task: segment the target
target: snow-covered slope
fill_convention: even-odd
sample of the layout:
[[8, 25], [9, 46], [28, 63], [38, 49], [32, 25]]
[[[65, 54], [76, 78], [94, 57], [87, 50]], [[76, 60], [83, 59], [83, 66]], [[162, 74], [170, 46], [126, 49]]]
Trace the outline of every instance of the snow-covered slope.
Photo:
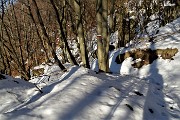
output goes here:
[[[180, 57], [180, 18], [179, 18], [168, 24], [164, 27], [162, 27], [159, 29], [159, 33], [154, 37], [154, 43], [142, 42], [135, 46], [136, 47], [128, 48], [123, 48], [119, 50], [112, 52], [110, 56], [110, 68], [112, 72], [124, 74], [129, 75], [139, 76], [141, 78], [149, 76], [150, 77], [154, 79], [158, 77], [160, 79], [164, 80], [164, 82], [169, 82], [167, 83], [172, 84], [176, 85], [176, 84], [180, 85], [180, 79], [179, 81], [180, 75], [179, 73], [180, 69], [180, 61], [179, 63]], [[150, 65], [146, 65], [141, 68], [142, 69], [137, 69], [133, 68], [131, 64], [133, 63], [132, 58], [127, 58], [122, 64], [118, 64], [115, 62], [114, 62], [117, 56], [121, 53], [123, 53], [132, 50], [137, 49], [139, 48], [149, 48], [153, 50], [160, 49], [172, 48], [176, 48], [178, 49], [178, 53], [172, 58], [175, 60], [171, 60], [167, 59], [165, 60], [161, 58], [156, 60]]]
[[0, 113], [3, 113], [20, 104], [24, 102], [24, 101], [29, 99], [33, 94], [37, 93], [35, 88], [33, 84], [23, 80], [15, 78], [9, 77], [11, 76], [6, 76], [7, 79], [0, 80], [0, 96], [1, 94], [0, 101]]
[[[112, 52], [110, 58], [110, 68], [115, 74], [107, 74], [103, 73], [97, 74], [91, 70], [86, 69], [82, 67], [74, 66], [69, 67], [68, 72], [63, 74], [57, 66], [45, 66], [46, 75], [36, 78], [30, 81], [33, 83], [27, 82], [19, 79], [15, 79], [5, 76], [9, 78], [0, 81], [0, 120], [73, 120], [71, 119], [80, 120], [180, 120], [180, 73], [179, 75], [180, 67], [180, 53], [178, 52], [173, 58], [174, 60], [157, 59], [152, 64], [146, 65], [139, 69], [131, 67], [132, 59], [127, 57], [121, 65], [114, 62], [117, 55], [126, 51], [128, 51], [135, 48], [126, 48]], [[178, 48], [180, 51], [180, 35], [179, 30], [180, 18], [160, 29], [158, 34], [155, 39], [155, 43], [152, 44], [143, 42], [136, 46], [136, 48], [149, 48], [153, 49], [162, 48]], [[39, 92], [37, 88], [41, 89], [43, 93]]]
[[[29, 96], [29, 99], [24, 99], [17, 104], [7, 102], [15, 95], [10, 94], [5, 100], [0, 97], [0, 103], [7, 106], [9, 105], [7, 110], [7, 108], [2, 111], [0, 115], [1, 120], [8, 120], [12, 119], [21, 120], [37, 120], [41, 119], [50, 120], [65, 120], [78, 119], [98, 120], [102, 119], [125, 120], [125, 119], [132, 120], [150, 120], [155, 119], [159, 120], [178, 119], [180, 118], [179, 113], [179, 107], [176, 101], [169, 95], [164, 90], [161, 85], [155, 83], [151, 83], [149, 79], [141, 79], [137, 77], [131, 76], [123, 76], [116, 74], [103, 74], [105, 73], [97, 74], [90, 70], [85, 69], [81, 67], [74, 66], [65, 74], [58, 80], [54, 80], [52, 84], [46, 86], [42, 89], [43, 93], [37, 93], [32, 96]], [[14, 84], [12, 87], [13, 92], [17, 92], [24, 87], [24, 83], [19, 86]], [[6, 91], [8, 86], [9, 85], [5, 85], [0, 91]], [[1, 82], [10, 82], [7, 80], [2, 80]], [[25, 96], [27, 95], [21, 92], [21, 96]], [[19, 98], [17, 97], [13, 100], [15, 101]], [[17, 89], [13, 89], [15, 86]]]

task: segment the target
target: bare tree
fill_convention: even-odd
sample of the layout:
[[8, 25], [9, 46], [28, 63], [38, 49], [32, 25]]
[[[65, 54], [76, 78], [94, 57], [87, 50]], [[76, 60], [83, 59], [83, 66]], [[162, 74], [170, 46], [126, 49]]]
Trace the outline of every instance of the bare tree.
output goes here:
[[35, 17], [33, 14], [31, 6], [29, 0], [27, 0], [27, 4], [26, 1], [22, 0], [24, 1], [19, 1], [26, 6], [28, 10], [28, 14], [32, 20], [32, 22], [31, 27], [34, 23], [35, 29], [35, 30], [40, 41], [44, 51], [45, 51], [45, 55], [46, 61], [49, 61], [50, 59], [48, 55], [48, 50], [45, 46], [45, 41], [43, 41], [43, 36], [41, 34], [39, 28], [38, 30], [38, 26], [36, 22]]
[[[78, 65], [78, 63], [77, 63], [75, 58], [72, 54], [69, 47], [67, 40], [66, 31], [65, 24], [66, 26], [65, 22], [67, 21], [65, 21], [66, 5], [66, 0], [62, 0], [62, 3], [59, 4], [57, 3], [61, 1], [56, 2], [55, 0], [50, 0], [51, 3], [55, 12], [57, 21], [58, 22], [61, 35], [61, 37], [65, 45], [65, 47], [69, 56], [69, 60], [75, 65]], [[62, 6], [59, 5], [62, 4]]]
[[53, 46], [52, 42], [51, 42], [46, 30], [43, 20], [39, 11], [38, 4], [37, 6], [36, 0], [32, 0], [33, 3], [37, 14], [40, 25], [43, 33], [47, 41], [48, 45], [53, 57], [55, 60], [55, 61], [59, 66], [62, 70], [66, 71], [66, 69], [58, 58], [56, 54], [56, 52], [53, 48]]
[[[18, 67], [18, 71], [21, 75], [21, 76], [27, 80], [30, 78], [30, 74], [27, 68], [26, 67], [25, 62], [27, 57], [25, 52], [23, 52], [23, 45], [25, 45], [22, 40], [21, 28], [22, 28], [19, 23], [20, 23], [17, 18], [17, 9], [16, 11], [14, 5], [13, 1], [8, 1], [9, 3], [4, 4], [4, 6], [5, 8], [5, 5], [9, 5], [9, 9], [7, 10], [6, 11], [6, 17], [1, 17], [2, 24], [1, 24], [3, 27], [2, 31], [3, 33], [1, 36], [1, 43], [2, 45], [1, 50], [5, 51], [3, 55], [6, 56], [6, 59], [3, 61], [8, 64], [4, 66], [7, 66], [10, 71], [12, 67], [14, 67], [11, 63], [12, 61], [15, 65], [17, 67], [13, 69], [17, 69]], [[5, 15], [4, 12], [3, 15]], [[11, 74], [10, 72], [9, 74]]]
[[97, 35], [98, 33], [97, 37], [98, 51], [98, 58], [99, 70], [105, 72], [109, 72], [109, 54], [108, 56], [109, 50], [109, 46], [108, 29], [108, 20], [107, 22], [108, 14], [108, 2], [107, 0], [101, 1], [103, 0], [97, 0], [97, 4], [96, 2], [97, 8], [96, 7], [97, 13]]
[[115, 32], [115, 26], [116, 22], [115, 24], [116, 20], [115, 22], [116, 17], [115, 19], [116, 15], [115, 17], [115, 1], [117, 0], [111, 0], [110, 7], [110, 12], [109, 25], [109, 32], [110, 34], [114, 32]]
[[3, 41], [2, 37], [3, 39], [3, 25], [2, 27], [3, 22], [4, 10], [4, 4], [3, 0], [1, 0], [0, 7], [1, 8], [0, 11], [0, 21], [1, 19], [0, 24], [0, 62], [2, 62], [2, 63], [1, 65], [0, 63], [1, 67], [0, 71], [1, 70], [0, 72], [5, 73], [6, 68], [5, 63], [4, 57], [2, 56], [4, 56], [3, 53], [4, 53], [3, 49], [4, 47], [2, 43]]
[[83, 25], [82, 20], [81, 5], [81, 1], [79, 0], [74, 0], [74, 4], [76, 13], [76, 21], [78, 36], [79, 43], [80, 45], [80, 49], [82, 61], [84, 66], [88, 68], [90, 68], [90, 65], [89, 64], [87, 51], [84, 35]]

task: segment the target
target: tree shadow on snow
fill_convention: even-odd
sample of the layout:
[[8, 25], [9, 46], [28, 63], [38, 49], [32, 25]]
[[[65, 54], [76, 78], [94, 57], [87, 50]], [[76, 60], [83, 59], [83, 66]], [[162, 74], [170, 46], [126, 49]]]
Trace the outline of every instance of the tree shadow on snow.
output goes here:
[[[63, 120], [76, 119], [88, 119], [88, 113], [89, 114], [93, 115], [91, 114], [95, 113], [94, 119], [101, 119], [108, 120], [112, 119], [115, 112], [123, 101], [128, 97], [130, 92], [132, 92], [133, 89], [132, 89], [135, 84], [133, 83], [135, 82], [138, 84], [139, 80], [138, 82], [139, 79], [135, 79], [137, 80], [133, 82], [132, 81], [132, 77], [128, 76], [130, 77], [127, 76], [125, 80], [124, 77], [122, 81], [121, 77], [122, 78], [121, 76], [118, 76], [118, 78], [115, 78], [107, 75], [103, 73], [104, 78], [109, 80], [110, 81], [104, 80], [103, 79], [101, 74], [101, 78], [102, 82], [101, 84], [96, 86], [91, 93], [87, 93], [86, 95], [77, 102], [70, 106], [66, 109], [63, 110], [66, 111], [62, 116], [59, 116], [59, 118]], [[100, 98], [106, 97], [106, 92], [110, 90], [110, 89], [117, 92], [119, 96], [115, 96], [108, 94], [108, 98], [102, 99]], [[109, 109], [107, 113], [106, 111], [105, 114], [101, 116], [101, 115], [96, 114], [96, 112], [100, 113], [105, 110], [102, 108]], [[87, 117], [87, 118], [79, 118], [80, 115], [82, 117], [84, 113], [86, 114], [85, 117]], [[112, 104], [107, 101], [103, 101], [106, 100], [114, 101], [114, 103]], [[129, 115], [127, 112], [127, 116]], [[126, 83], [128, 84], [123, 84]]]
[[[72, 69], [67, 73], [65, 73], [63, 78], [56, 82], [51, 84], [52, 85], [46, 86], [42, 89], [43, 93], [38, 93], [31, 97], [30, 99], [19, 105], [13, 110], [9, 112], [3, 114], [9, 119], [7, 120], [12, 120], [18, 118], [19, 116], [26, 115], [32, 117], [42, 117], [40, 116], [36, 116], [30, 115], [30, 112], [36, 108], [40, 106], [47, 100], [51, 98], [57, 94], [57, 92], [55, 92], [51, 95], [49, 97], [45, 98], [40, 102], [36, 105], [30, 108], [30, 109], [25, 106], [27, 106], [32, 103], [36, 102], [37, 101], [41, 98], [46, 95], [48, 95], [48, 93], [52, 93], [51, 92], [54, 88], [57, 85], [71, 77], [79, 68], [80, 67], [74, 66], [76, 67], [72, 67]], [[72, 80], [72, 82], [71, 82], [64, 87], [61, 91], [62, 91], [69, 86], [74, 82], [77, 80]], [[60, 92], [59, 90], [58, 92]]]
[[[137, 78], [130, 76], [126, 76], [125, 78], [121, 76], [117, 75], [117, 77], [102, 73], [100, 73], [101, 75], [96, 74], [92, 72], [92, 76], [96, 77], [100, 80], [100, 84], [94, 84], [93, 90], [89, 93], [85, 93], [85, 95], [80, 98], [71, 98], [79, 101], [75, 101], [70, 105], [63, 109], [63, 113], [64, 114], [60, 113], [57, 119], [63, 120], [67, 120], [82, 117], [87, 117], [79, 119], [88, 119], [88, 114], [92, 115], [93, 113], [98, 116], [94, 116], [93, 118], [102, 119], [106, 120], [115, 119], [114, 116], [115, 112], [118, 111], [119, 107], [127, 107], [124, 109], [128, 109], [125, 114], [123, 112], [123, 116], [120, 112], [122, 116], [118, 116], [120, 120], [127, 119], [133, 119], [131, 115], [136, 111], [132, 111], [138, 106], [138, 104], [143, 98], [136, 96], [129, 97], [130, 93], [134, 92], [134, 90], [138, 85], [139, 91], [146, 89], [144, 88], [145, 82], [141, 84], [142, 79]], [[150, 71], [153, 73], [148, 77], [149, 81], [148, 90], [144, 106], [143, 120], [147, 120], [158, 119], [167, 120], [169, 119], [166, 111], [166, 105], [164, 101], [164, 95], [162, 91], [163, 87], [163, 78], [158, 72], [157, 66], [155, 61], [151, 66]], [[65, 91], [69, 88], [84, 76], [87, 74], [83, 74], [83, 76], [77, 76], [72, 80], [67, 83], [60, 91], [53, 91], [47, 98], [47, 96], [37, 104], [29, 109], [26, 106], [37, 101], [42, 97], [46, 95], [52, 91], [55, 86], [69, 78], [79, 69], [79, 67], [75, 67], [70, 70], [70, 72], [66, 75], [59, 81], [48, 86], [43, 89], [44, 94], [37, 94], [31, 98], [28, 102], [18, 107], [12, 114], [8, 115], [9, 120], [13, 119], [17, 119], [19, 116], [23, 115], [32, 116], [31, 111], [41, 106], [44, 102], [58, 94], [61, 94], [61, 91]], [[119, 96], [112, 96], [108, 94], [108, 96], [105, 100], [100, 98], [106, 97], [106, 91], [111, 91], [111, 90], [116, 92]], [[105, 107], [109, 110], [103, 116], [95, 114], [97, 112], [100, 113], [104, 110]], [[113, 104], [108, 103], [104, 104], [107, 99], [114, 102]], [[155, 78], [159, 80], [153, 80], [152, 78]], [[122, 102], [127, 104], [121, 105]], [[63, 102], [59, 103], [63, 105]], [[131, 97], [136, 97], [134, 98], [131, 99]], [[91, 82], [93, 86], [93, 81]], [[91, 112], [89, 113], [89, 109]]]
[[[156, 119], [161, 120], [169, 120], [169, 116], [166, 103], [164, 99], [163, 87], [164, 83], [162, 75], [159, 72], [158, 68], [157, 64], [157, 60], [155, 60], [150, 66], [149, 73], [151, 74], [147, 77], [148, 83], [149, 81], [147, 94], [146, 96], [144, 106], [143, 116], [143, 120], [152, 120]], [[151, 46], [152, 49], [154, 49], [153, 43]], [[164, 68], [159, 68], [159, 69], [163, 69]]]
[[[113, 105], [109, 113], [105, 118], [105, 120], [117, 119], [118, 120], [131, 120], [136, 119], [133, 116], [134, 113], [135, 115], [134, 111], [136, 111], [136, 108], [140, 106], [139, 104], [141, 100], [142, 100], [144, 95], [140, 93], [142, 92], [140, 91], [144, 91], [145, 88], [144, 87], [146, 83], [142, 81], [144, 81], [144, 80], [134, 76], [125, 76], [129, 78], [128, 79], [124, 81], [128, 82], [127, 81], [131, 82], [127, 84], [129, 85], [123, 88], [126, 91], [121, 91], [122, 93], [122, 95], [117, 98], [117, 101], [115, 105]], [[119, 85], [120, 89], [122, 89], [121, 86], [120, 87]]]

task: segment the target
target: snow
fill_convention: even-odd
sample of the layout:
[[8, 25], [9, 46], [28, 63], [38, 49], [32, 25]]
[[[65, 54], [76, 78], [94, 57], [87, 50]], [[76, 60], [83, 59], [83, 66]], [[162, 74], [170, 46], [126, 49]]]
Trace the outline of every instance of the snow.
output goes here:
[[171, 4], [170, 1], [164, 1], [163, 3], [164, 5], [162, 6], [175, 6], [175, 4]]
[[[173, 57], [175, 60], [165, 60], [161, 58], [156, 60], [151, 65], [146, 65], [139, 69], [131, 67], [132, 62], [133, 64], [132, 58], [126, 58], [122, 64], [117, 64], [114, 59], [121, 53], [135, 49], [135, 48], [122, 48], [110, 53], [109, 66], [113, 74], [103, 73], [98, 74], [92, 70], [77, 66], [71, 66], [70, 64], [66, 64], [68, 71], [64, 73], [55, 65], [42, 65], [35, 67], [35, 69], [44, 68], [44, 75], [34, 78], [29, 82], [16, 78], [6, 76], [7, 79], [0, 80], [0, 120], [75, 120], [150, 120], [180, 120], [180, 73], [179, 75], [180, 67], [180, 51]], [[149, 47], [152, 49], [178, 48], [180, 50], [180, 17], [178, 19], [159, 29], [159, 33], [155, 37], [155, 43], [140, 43], [135, 47], [140, 48]], [[97, 60], [96, 59], [91, 68], [98, 71]], [[39, 88], [43, 93], [38, 90]]]

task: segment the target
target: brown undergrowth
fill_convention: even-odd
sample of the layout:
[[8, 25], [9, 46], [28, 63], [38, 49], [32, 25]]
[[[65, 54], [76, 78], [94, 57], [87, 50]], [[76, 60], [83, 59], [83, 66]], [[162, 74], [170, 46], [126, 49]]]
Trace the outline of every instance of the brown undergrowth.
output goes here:
[[44, 74], [44, 68], [40, 68], [38, 69], [34, 69], [32, 70], [33, 76], [36, 76], [37, 77], [43, 74]]
[[131, 51], [126, 52], [117, 56], [115, 61], [117, 64], [121, 64], [126, 58], [131, 57], [133, 58], [134, 64], [131, 65], [135, 68], [141, 68], [142, 66], [150, 64], [155, 60], [161, 57], [163, 59], [168, 59], [173, 60], [173, 56], [175, 56], [177, 52], [178, 54], [178, 49], [176, 48], [168, 48], [164, 49], [159, 49], [155, 50], [147, 49], [139, 49]]

